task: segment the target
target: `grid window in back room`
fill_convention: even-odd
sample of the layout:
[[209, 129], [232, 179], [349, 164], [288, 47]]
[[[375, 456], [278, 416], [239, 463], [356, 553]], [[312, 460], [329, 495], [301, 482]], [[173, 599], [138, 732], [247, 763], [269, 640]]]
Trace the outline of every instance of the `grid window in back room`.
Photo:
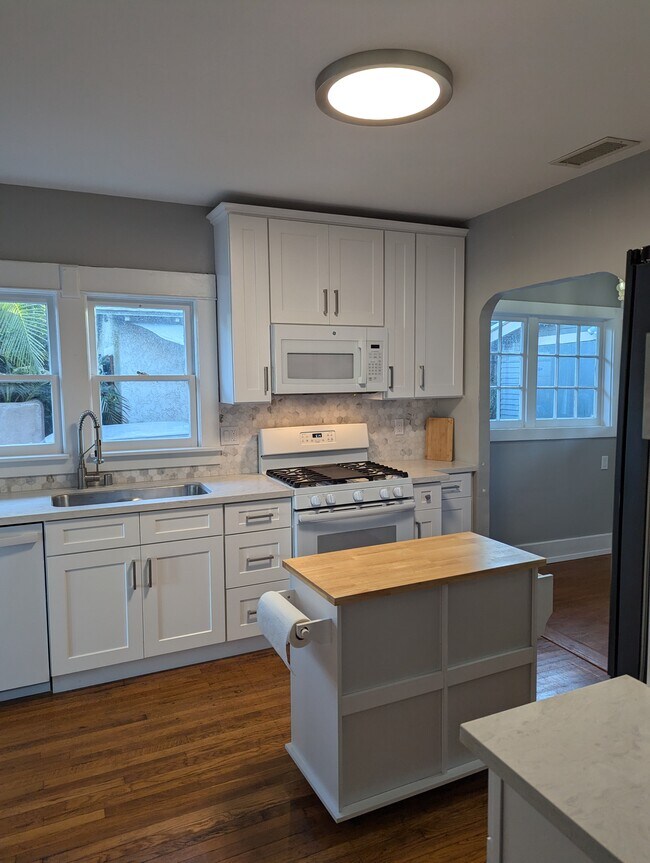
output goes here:
[[521, 421], [523, 417], [524, 402], [525, 324], [523, 320], [500, 319], [502, 320], [492, 320], [490, 338], [490, 419], [501, 421]]

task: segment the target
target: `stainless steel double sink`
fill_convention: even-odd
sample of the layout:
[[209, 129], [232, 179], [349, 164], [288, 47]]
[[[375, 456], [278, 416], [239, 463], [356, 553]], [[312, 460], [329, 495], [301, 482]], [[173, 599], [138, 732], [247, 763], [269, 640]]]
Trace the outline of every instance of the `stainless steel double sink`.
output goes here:
[[209, 493], [209, 489], [200, 483], [186, 483], [181, 485], [138, 488], [115, 488], [75, 492], [58, 494], [51, 497], [51, 504], [56, 507], [67, 507], [90, 506], [112, 503], [122, 503], [203, 495]]

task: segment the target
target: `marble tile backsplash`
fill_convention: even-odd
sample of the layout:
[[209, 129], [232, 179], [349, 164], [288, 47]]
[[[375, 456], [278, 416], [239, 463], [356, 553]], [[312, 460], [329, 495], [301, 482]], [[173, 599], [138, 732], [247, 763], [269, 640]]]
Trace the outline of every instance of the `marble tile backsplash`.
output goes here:
[[[443, 415], [436, 400], [407, 400], [385, 401], [352, 394], [302, 396], [292, 395], [274, 397], [271, 405], [220, 405], [220, 425], [235, 428], [240, 442], [236, 445], [224, 446], [221, 456], [215, 456], [215, 462], [207, 465], [118, 471], [114, 471], [114, 484], [131, 485], [138, 482], [183, 480], [214, 476], [257, 472], [258, 466], [257, 432], [259, 428], [315, 424], [367, 422], [370, 440], [369, 456], [373, 460], [390, 463], [391, 459], [424, 458], [425, 421], [428, 416]], [[76, 483], [76, 474], [51, 474], [40, 476], [0, 478], [0, 493], [23, 492], [74, 487]], [[394, 421], [399, 418], [404, 419], [404, 435], [394, 435]]]

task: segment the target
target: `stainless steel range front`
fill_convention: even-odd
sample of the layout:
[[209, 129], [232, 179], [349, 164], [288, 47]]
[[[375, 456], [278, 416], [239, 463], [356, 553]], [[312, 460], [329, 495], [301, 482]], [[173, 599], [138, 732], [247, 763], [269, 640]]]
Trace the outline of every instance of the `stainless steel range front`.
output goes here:
[[414, 538], [414, 513], [413, 486], [406, 472], [368, 461], [368, 425], [361, 423], [262, 429], [259, 434], [259, 470], [293, 489], [293, 554], [305, 555], [405, 540]]

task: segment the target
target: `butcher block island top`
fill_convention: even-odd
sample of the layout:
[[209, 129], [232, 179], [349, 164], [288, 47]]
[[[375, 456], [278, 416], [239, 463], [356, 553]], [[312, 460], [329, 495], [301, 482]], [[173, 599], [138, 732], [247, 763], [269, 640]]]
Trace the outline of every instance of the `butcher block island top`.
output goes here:
[[434, 537], [358, 548], [288, 559], [283, 561], [285, 568], [307, 584], [332, 604], [339, 605], [374, 596], [393, 594], [468, 577], [512, 571], [526, 566], [539, 567], [546, 563], [545, 559], [472, 532], [464, 532]]

